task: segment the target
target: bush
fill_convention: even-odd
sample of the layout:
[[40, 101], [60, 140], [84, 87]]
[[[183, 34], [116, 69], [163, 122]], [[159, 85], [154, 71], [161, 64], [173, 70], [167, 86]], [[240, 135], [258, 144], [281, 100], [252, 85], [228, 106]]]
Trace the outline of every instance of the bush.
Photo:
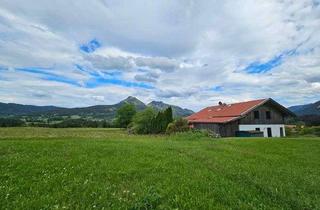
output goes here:
[[209, 130], [203, 130], [189, 129], [191, 130], [184, 132], [180, 132], [174, 133], [168, 137], [172, 140], [209, 140], [213, 138], [218, 138], [219, 136], [213, 132]]
[[149, 107], [142, 111], [135, 114], [132, 120], [132, 122], [129, 126], [129, 131], [130, 133], [141, 134], [150, 134], [152, 129], [151, 122], [154, 118], [156, 114], [154, 110], [153, 109]]
[[297, 135], [297, 130], [294, 128], [289, 127], [285, 127], [285, 132], [287, 137], [288, 135], [288, 137]]
[[186, 119], [182, 118], [178, 119], [177, 119], [173, 122], [168, 124], [166, 131], [167, 134], [170, 134], [180, 132], [185, 132], [189, 130], [190, 129], [188, 125], [188, 121]]
[[299, 133], [300, 135], [309, 136], [320, 136], [320, 127], [313, 126], [315, 127], [303, 127], [301, 128]]
[[320, 136], [320, 126], [314, 126], [310, 127], [306, 126], [297, 126], [293, 128], [286, 127], [286, 136], [291, 137], [308, 136]]

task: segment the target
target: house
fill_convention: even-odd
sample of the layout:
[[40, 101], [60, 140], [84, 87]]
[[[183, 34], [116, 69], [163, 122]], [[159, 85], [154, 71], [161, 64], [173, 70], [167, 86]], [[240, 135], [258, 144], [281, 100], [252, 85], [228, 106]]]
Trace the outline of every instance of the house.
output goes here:
[[262, 99], [230, 104], [227, 104], [219, 102], [219, 105], [205, 108], [198, 112], [193, 114], [187, 118], [190, 127], [198, 129], [208, 129], [213, 131], [223, 137], [229, 137], [238, 135], [242, 132], [255, 133], [259, 133], [265, 137], [281, 137], [285, 136], [285, 118], [296, 116], [292, 112], [272, 99]]

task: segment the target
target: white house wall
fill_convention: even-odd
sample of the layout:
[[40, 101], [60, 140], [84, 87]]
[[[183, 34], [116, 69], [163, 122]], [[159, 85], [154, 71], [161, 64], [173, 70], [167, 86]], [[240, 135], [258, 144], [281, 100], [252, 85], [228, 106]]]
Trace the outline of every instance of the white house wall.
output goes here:
[[264, 137], [268, 137], [267, 128], [271, 128], [272, 133], [272, 137], [281, 137], [280, 133], [280, 129], [282, 126], [283, 130], [283, 134], [285, 137], [285, 126], [282, 124], [265, 124], [247, 125], [241, 125], [240, 123], [239, 128], [239, 130], [242, 131], [252, 131], [257, 129], [255, 128], [260, 128], [260, 132], [261, 130], [264, 134]]

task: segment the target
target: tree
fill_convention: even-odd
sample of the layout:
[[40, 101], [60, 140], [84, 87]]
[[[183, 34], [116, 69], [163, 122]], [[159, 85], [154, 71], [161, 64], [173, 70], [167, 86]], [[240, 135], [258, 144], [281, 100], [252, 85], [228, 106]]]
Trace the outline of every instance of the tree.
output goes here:
[[154, 119], [156, 114], [154, 110], [150, 107], [142, 111], [135, 114], [132, 120], [132, 125], [131, 123], [130, 129], [133, 133], [140, 134], [148, 134], [152, 133], [152, 128], [153, 123], [152, 123]]
[[169, 107], [165, 110], [164, 114], [165, 118], [165, 123], [163, 129], [164, 133], [166, 129], [168, 125], [168, 124], [173, 122], [173, 112], [171, 107]]
[[172, 108], [170, 107], [169, 106], [166, 110], [158, 112], [156, 116], [151, 120], [151, 133], [157, 134], [161, 133], [165, 133], [167, 127], [169, 123], [171, 123], [173, 120], [172, 112]]
[[126, 103], [117, 110], [116, 117], [116, 123], [119, 127], [123, 128], [127, 128], [128, 126], [132, 121], [133, 117], [136, 113], [136, 109], [134, 105], [132, 104]]

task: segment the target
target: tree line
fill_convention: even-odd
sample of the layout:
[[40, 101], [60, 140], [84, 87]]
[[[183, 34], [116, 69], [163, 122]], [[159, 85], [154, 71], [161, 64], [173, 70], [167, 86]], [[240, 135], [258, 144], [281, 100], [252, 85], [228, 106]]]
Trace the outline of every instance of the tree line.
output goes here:
[[112, 123], [107, 121], [103, 121], [103, 120], [98, 121], [83, 119], [66, 119], [60, 122], [55, 123], [35, 122], [26, 123], [25, 121], [19, 119], [11, 118], [0, 118], [0, 127], [23, 127], [27, 126], [32, 127], [38, 127], [59, 128], [86, 128], [84, 127], [91, 128], [111, 128], [116, 126]]
[[13, 118], [0, 118], [0, 127], [21, 127], [25, 126], [36, 127], [63, 128], [115, 128], [113, 127], [121, 128], [127, 128], [129, 133], [138, 134], [160, 134], [178, 132], [184, 131], [189, 129], [188, 126], [187, 121], [183, 119], [173, 119], [173, 112], [171, 106], [162, 111], [157, 111], [150, 107], [147, 108], [139, 112], [138, 113], [134, 104], [126, 103], [117, 110], [115, 120], [111, 122], [102, 120], [74, 119], [62, 119], [58, 118], [53, 120], [62, 120], [59, 122], [51, 123], [53, 119], [47, 119], [43, 121], [32, 121], [24, 120]]

